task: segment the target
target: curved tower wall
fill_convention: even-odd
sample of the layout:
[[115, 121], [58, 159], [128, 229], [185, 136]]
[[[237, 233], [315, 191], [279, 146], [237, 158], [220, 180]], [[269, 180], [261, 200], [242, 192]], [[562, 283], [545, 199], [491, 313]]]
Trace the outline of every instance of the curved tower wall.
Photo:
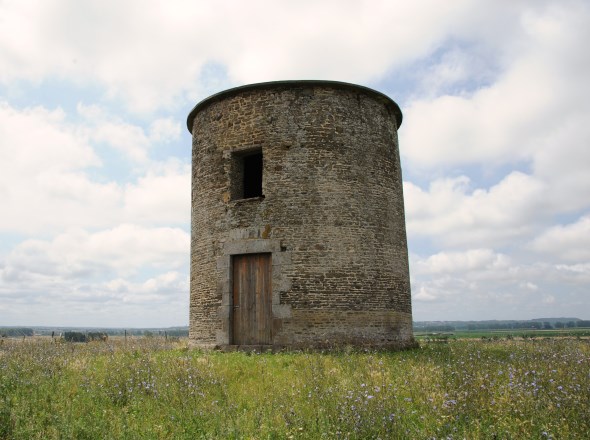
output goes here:
[[[193, 136], [190, 337], [195, 344], [203, 346], [239, 345], [310, 346], [359, 345], [401, 348], [413, 345], [410, 286], [401, 174], [397, 135], [402, 113], [393, 101], [376, 91], [351, 84], [321, 81], [296, 81], [257, 84], [228, 90], [204, 100], [189, 115], [188, 124]], [[263, 284], [269, 295], [267, 309], [250, 315], [269, 330], [264, 336], [241, 339], [243, 323], [236, 327], [237, 314], [241, 312], [235, 290], [245, 283], [237, 271], [238, 255], [264, 254], [269, 257], [269, 282], [254, 284], [255, 291]], [[251, 165], [246, 158], [257, 156], [262, 161], [261, 193], [244, 199], [244, 170]]]

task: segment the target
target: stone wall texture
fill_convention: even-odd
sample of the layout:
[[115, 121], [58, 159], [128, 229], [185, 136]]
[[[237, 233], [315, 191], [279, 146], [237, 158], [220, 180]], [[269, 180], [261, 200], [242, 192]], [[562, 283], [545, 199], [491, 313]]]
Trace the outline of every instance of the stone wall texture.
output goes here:
[[[189, 115], [188, 124], [193, 135], [191, 271], [190, 304], [190, 339], [198, 346], [232, 346], [232, 302], [231, 255], [264, 252], [272, 253], [272, 341], [276, 347], [312, 347], [354, 345], [389, 348], [413, 347], [410, 285], [401, 173], [397, 134], [402, 115], [396, 103], [379, 92], [351, 84], [326, 81], [286, 81], [257, 84], [231, 89], [206, 99], [197, 105]], [[235, 166], [241, 155], [260, 150], [263, 156], [263, 197], [237, 200], [235, 186], [241, 175]]]

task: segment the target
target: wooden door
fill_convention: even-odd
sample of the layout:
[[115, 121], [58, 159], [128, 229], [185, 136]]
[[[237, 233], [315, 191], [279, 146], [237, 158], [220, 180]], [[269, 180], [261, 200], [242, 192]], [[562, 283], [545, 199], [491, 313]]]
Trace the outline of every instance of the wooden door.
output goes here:
[[272, 345], [272, 327], [271, 278], [272, 270], [270, 253], [262, 253], [260, 254], [250, 254], [236, 255], [232, 257], [233, 274], [233, 306], [232, 343], [236, 345]]

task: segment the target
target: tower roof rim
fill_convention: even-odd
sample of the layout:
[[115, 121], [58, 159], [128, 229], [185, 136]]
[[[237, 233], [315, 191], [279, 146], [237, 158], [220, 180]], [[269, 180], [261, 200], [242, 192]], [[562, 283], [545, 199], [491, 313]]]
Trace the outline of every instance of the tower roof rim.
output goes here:
[[388, 96], [383, 93], [368, 87], [356, 84], [346, 82], [326, 80], [283, 80], [279, 81], [275, 81], [247, 84], [227, 89], [211, 95], [197, 103], [190, 112], [187, 118], [187, 127], [190, 133], [192, 132], [193, 123], [197, 113], [206, 106], [216, 101], [239, 92], [249, 90], [270, 88], [278, 86], [295, 86], [299, 85], [310, 86], [330, 86], [338, 88], [350, 88], [360, 90], [372, 94], [385, 101], [387, 105], [391, 106], [396, 118], [398, 129], [401, 125], [403, 116], [400, 108], [396, 102]]

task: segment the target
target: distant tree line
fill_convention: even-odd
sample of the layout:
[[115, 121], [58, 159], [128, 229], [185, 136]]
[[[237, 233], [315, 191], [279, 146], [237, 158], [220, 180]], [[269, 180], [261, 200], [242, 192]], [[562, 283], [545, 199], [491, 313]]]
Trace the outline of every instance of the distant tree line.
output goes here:
[[121, 336], [125, 335], [130, 336], [143, 336], [154, 337], [159, 336], [180, 337], [184, 337], [188, 336], [188, 327], [182, 327], [180, 328], [154, 329], [104, 329], [105, 332], [112, 336]]
[[154, 330], [141, 329], [123, 330], [118, 329], [114, 331], [110, 330], [98, 332], [67, 331], [63, 333], [64, 340], [70, 342], [87, 342], [95, 340], [104, 340], [108, 339], [108, 336], [133, 336], [156, 337], [184, 337], [188, 336], [188, 329], [178, 328], [180, 329]]
[[15, 328], [10, 327], [12, 328], [0, 328], [0, 337], [14, 337], [33, 336], [34, 332], [32, 328], [21, 328], [13, 327]]
[[419, 329], [423, 331], [434, 332], [451, 332], [456, 330], [455, 326], [449, 325], [429, 325], [424, 327], [420, 327]]
[[104, 333], [110, 336], [155, 336], [184, 337], [188, 337], [188, 327], [154, 328], [134, 328], [130, 329], [120, 328], [104, 328], [64, 327], [34, 327], [33, 329], [36, 335], [49, 336], [58, 335], [62, 335], [66, 332], [76, 332], [84, 334], [92, 332]]
[[443, 322], [439, 323], [414, 323], [414, 330], [418, 331], [437, 332], [449, 332], [459, 330], [500, 330], [523, 329], [536, 329], [534, 330], [547, 329], [582, 328], [590, 327], [590, 320], [581, 320], [564, 322], [560, 321], [551, 322], [547, 321], [537, 321], [530, 320], [528, 321], [493, 321], [451, 322], [447, 323]]

